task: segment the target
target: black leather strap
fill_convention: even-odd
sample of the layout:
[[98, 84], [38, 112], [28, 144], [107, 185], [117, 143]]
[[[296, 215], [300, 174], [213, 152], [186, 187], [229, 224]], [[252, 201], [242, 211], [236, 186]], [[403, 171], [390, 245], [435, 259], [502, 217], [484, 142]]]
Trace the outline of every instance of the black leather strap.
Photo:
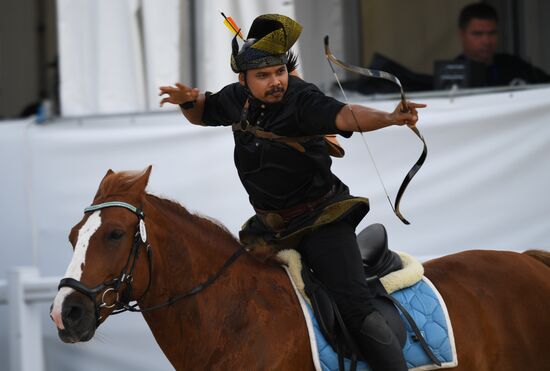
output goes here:
[[421, 346], [425, 352], [432, 362], [441, 367], [441, 362], [433, 352], [423, 336], [420, 331], [414, 320], [403, 305], [398, 301], [390, 295], [386, 294], [380, 294], [379, 296], [383, 297], [391, 301], [402, 313], [411, 327], [415, 335]]
[[[344, 322], [340, 312], [334, 300], [328, 293], [328, 291], [302, 260], [302, 276], [304, 280], [306, 292], [312, 303], [312, 308], [316, 317], [322, 333], [336, 352], [338, 359], [339, 371], [346, 371], [345, 367], [344, 358], [345, 354], [349, 351], [351, 361], [349, 371], [356, 371], [357, 367], [358, 356], [360, 352], [352, 336], [349, 332]], [[328, 310], [334, 316], [326, 321], [323, 317]], [[323, 311], [321, 306], [325, 307]]]
[[185, 298], [193, 295], [203, 290], [209, 286], [227, 270], [237, 259], [245, 251], [241, 246], [234, 254], [230, 256], [219, 270], [205, 281], [186, 292], [182, 294], [170, 298], [166, 301], [160, 304], [145, 308], [137, 308], [137, 305], [124, 305], [124, 309], [133, 312], [147, 312], [159, 309], [163, 307], [171, 305]]
[[108, 286], [108, 283], [104, 283], [91, 289], [87, 287], [80, 282], [72, 278], [62, 278], [58, 286], [58, 290], [64, 287], [69, 287], [85, 295], [90, 298], [94, 303], [97, 295]]
[[191, 101], [180, 104], [179, 105], [182, 110], [185, 110], [194, 108], [196, 103], [196, 100], [192, 101]]

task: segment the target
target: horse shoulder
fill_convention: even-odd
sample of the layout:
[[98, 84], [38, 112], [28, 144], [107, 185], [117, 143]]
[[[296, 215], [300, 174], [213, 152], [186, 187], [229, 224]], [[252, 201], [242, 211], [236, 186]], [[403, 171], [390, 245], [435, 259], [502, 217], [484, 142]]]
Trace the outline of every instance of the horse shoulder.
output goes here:
[[[287, 274], [281, 267], [249, 260], [247, 264], [240, 264], [238, 278], [228, 284], [227, 290], [237, 296], [223, 321], [222, 325], [225, 329], [227, 347], [233, 349], [234, 356], [224, 359], [230, 362], [238, 358], [240, 363], [246, 358], [249, 369], [299, 370], [314, 370], [307, 328], [299, 301]], [[242, 364], [230, 364], [224, 363], [224, 369], [238, 369]]]
[[[265, 330], [269, 339], [269, 347], [275, 352], [283, 354], [295, 354], [295, 359], [290, 363], [281, 364], [281, 368], [277, 367], [273, 369], [283, 369], [287, 368], [308, 370], [312, 366], [308, 332], [304, 317], [299, 300], [291, 282], [285, 270], [277, 266], [264, 266], [257, 270], [255, 286], [257, 290], [254, 295], [250, 307], [252, 316], [265, 326]], [[296, 362], [302, 366], [297, 368]]]

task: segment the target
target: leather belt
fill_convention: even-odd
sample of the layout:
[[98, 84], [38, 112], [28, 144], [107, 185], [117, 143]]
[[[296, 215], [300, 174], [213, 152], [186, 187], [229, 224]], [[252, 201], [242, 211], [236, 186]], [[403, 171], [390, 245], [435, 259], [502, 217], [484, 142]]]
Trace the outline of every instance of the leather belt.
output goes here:
[[333, 197], [336, 192], [336, 187], [333, 185], [330, 191], [321, 197], [312, 201], [295, 205], [295, 206], [289, 208], [277, 210], [265, 210], [254, 208], [257, 215], [264, 224], [265, 225], [275, 231], [279, 231], [285, 228], [287, 223], [293, 219], [307, 212], [313, 211], [324, 202]]

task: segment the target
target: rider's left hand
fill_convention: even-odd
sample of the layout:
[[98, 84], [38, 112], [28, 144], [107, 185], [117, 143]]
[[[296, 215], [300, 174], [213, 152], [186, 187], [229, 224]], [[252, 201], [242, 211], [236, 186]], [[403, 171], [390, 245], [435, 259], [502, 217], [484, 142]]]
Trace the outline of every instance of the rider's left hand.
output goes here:
[[405, 125], [412, 126], [416, 125], [418, 119], [418, 115], [417, 108], [424, 108], [428, 105], [424, 104], [407, 101], [405, 109], [403, 109], [403, 104], [399, 103], [395, 109], [390, 115], [390, 120], [393, 124], [398, 125]]

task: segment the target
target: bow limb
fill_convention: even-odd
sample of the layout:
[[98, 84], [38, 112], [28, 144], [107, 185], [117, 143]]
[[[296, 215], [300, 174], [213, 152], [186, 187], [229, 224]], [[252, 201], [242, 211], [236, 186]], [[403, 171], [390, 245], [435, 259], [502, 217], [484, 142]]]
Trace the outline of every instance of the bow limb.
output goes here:
[[400, 89], [401, 101], [403, 107], [405, 110], [407, 106], [404, 92], [401, 83], [397, 77], [391, 74], [384, 71], [369, 69], [363, 67], [351, 65], [336, 58], [331, 51], [329, 47], [329, 37], [325, 36], [324, 42], [325, 54], [328, 60], [342, 68], [349, 71], [365, 76], [375, 78], [384, 79], [389, 81], [397, 85]]
[[[324, 44], [325, 54], [339, 86], [349, 108], [351, 109], [349, 102], [332, 64], [333, 63], [346, 70], [369, 77], [383, 79], [390, 81], [399, 86], [401, 98], [402, 111], [405, 112], [408, 110], [405, 96], [401, 83], [397, 77], [384, 71], [374, 70], [348, 64], [336, 58], [332, 53], [329, 47], [329, 37], [325, 35]], [[377, 168], [372, 155], [363, 136], [363, 140], [368, 150], [382, 186], [392, 209], [397, 217], [406, 225], [411, 224], [402, 214], [400, 210], [400, 202], [407, 187], [412, 179], [423, 165], [427, 156], [427, 145], [422, 135], [416, 126], [408, 126], [423, 143], [423, 150], [419, 158], [406, 175], [399, 188], [394, 204], [391, 203], [388, 193]], [[352, 110], [353, 117], [362, 136], [363, 134], [359, 124]]]
[[394, 212], [401, 221], [405, 224], [410, 224], [403, 216], [400, 211], [400, 202], [405, 191], [405, 190], [412, 179], [420, 169], [423, 165], [427, 156], [427, 145], [422, 135], [416, 126], [408, 126], [414, 133], [423, 143], [423, 150], [420, 156], [416, 162], [409, 171], [403, 180], [401, 185], [397, 193], [396, 198], [394, 204]]

